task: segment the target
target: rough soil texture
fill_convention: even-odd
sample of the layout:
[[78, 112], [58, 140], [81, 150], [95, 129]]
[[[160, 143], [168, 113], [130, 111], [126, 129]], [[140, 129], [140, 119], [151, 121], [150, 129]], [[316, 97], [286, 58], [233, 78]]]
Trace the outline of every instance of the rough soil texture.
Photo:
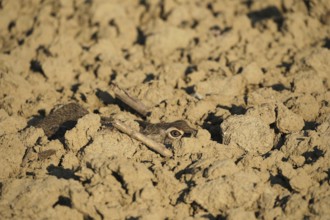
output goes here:
[[[0, 4], [0, 211], [1, 219], [243, 219], [329, 219], [330, 213], [330, 67], [330, 5], [328, 0], [266, 0], [262, 1], [204, 0], [110, 0], [2, 0]], [[139, 125], [134, 121], [140, 118], [115, 100], [109, 88], [109, 82], [114, 82], [152, 108], [152, 114], [145, 119], [151, 122], [186, 120], [198, 130], [196, 137], [184, 138], [173, 147], [174, 158], [164, 158], [122, 133], [100, 125], [100, 116], [111, 116], [122, 120], [138, 131]], [[89, 113], [78, 120], [77, 124], [59, 138], [47, 138], [43, 130], [33, 126], [61, 104], [76, 102], [88, 109]]]

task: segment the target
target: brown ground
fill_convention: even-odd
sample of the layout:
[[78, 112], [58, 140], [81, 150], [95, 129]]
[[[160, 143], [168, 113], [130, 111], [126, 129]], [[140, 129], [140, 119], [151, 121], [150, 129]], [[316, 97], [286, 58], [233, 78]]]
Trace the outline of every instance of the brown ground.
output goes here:
[[[329, 185], [330, 165], [330, 5], [328, 0], [285, 0], [245, 1], [221, 0], [124, 0], [1, 0], [0, 5], [0, 211], [1, 219], [189, 219], [330, 219], [330, 189]], [[137, 116], [118, 106], [109, 89], [109, 82], [115, 82], [153, 108], [149, 121], [154, 122], [185, 119], [198, 129], [197, 137], [185, 138], [175, 147], [175, 158], [166, 159], [148, 149], [140, 143], [117, 131], [100, 127], [100, 115], [118, 117], [138, 130]], [[79, 103], [92, 112], [80, 119], [75, 127], [66, 133], [63, 139], [48, 140], [43, 131], [30, 126], [50, 112], [56, 105], [73, 101]], [[37, 152], [54, 149], [57, 153], [47, 158], [47, 154], [37, 157]], [[27, 151], [31, 153], [23, 163], [22, 160]]]

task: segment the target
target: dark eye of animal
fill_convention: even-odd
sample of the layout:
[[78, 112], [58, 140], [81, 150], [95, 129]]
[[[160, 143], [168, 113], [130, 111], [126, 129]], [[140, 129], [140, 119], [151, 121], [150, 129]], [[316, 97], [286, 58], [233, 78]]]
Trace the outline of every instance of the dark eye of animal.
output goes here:
[[170, 132], [171, 136], [176, 137], [182, 136], [181, 135], [181, 133], [177, 130], [173, 130]]

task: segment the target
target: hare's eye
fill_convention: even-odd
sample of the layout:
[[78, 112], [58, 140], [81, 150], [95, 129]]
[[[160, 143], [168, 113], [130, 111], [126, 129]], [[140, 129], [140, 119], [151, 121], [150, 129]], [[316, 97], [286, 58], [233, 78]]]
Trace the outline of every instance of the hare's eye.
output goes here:
[[168, 138], [173, 139], [179, 139], [177, 138], [183, 137], [181, 136], [185, 133], [184, 132], [174, 127], [172, 127], [168, 129], [167, 128], [166, 133]]
[[172, 130], [170, 133], [171, 136], [175, 138], [180, 137], [182, 134], [177, 130]]

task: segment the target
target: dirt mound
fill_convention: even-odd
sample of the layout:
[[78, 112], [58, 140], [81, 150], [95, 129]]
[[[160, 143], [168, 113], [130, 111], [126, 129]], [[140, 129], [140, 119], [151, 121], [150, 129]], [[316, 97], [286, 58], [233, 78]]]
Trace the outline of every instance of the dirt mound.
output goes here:
[[[5, 0], [0, 2], [0, 211], [1, 219], [39, 219], [43, 218], [90, 219], [328, 219], [330, 215], [330, 149], [330, 25], [330, 5], [327, 0], [294, 1], [170, 0], [148, 1], [92, 0], [46, 0]], [[103, 116], [121, 119], [134, 130], [138, 130], [140, 117], [115, 99], [109, 83], [115, 83], [150, 107], [152, 112], [145, 120], [155, 123], [185, 120], [199, 131], [195, 136], [183, 138], [172, 146], [173, 158], [165, 158], [150, 150], [143, 144], [114, 129], [105, 128], [99, 121]], [[77, 103], [87, 109], [69, 131], [49, 138], [49, 132], [59, 129], [34, 126], [60, 106], [67, 103]]]

